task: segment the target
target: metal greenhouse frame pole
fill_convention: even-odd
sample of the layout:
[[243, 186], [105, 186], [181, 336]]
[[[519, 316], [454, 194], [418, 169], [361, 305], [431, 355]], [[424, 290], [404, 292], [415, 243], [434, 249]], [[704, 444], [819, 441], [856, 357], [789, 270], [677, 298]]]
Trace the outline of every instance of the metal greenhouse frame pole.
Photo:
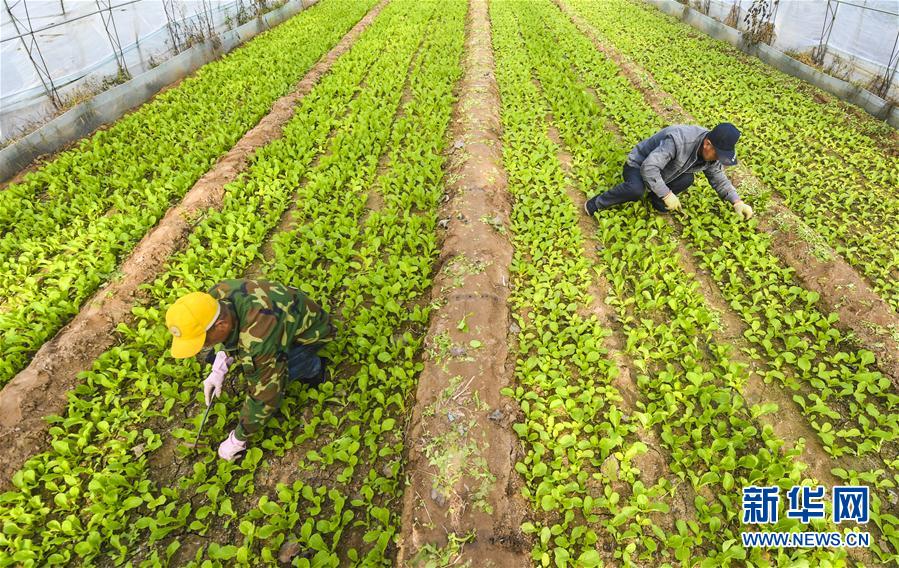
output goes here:
[[172, 48], [176, 54], [182, 51], [181, 31], [180, 28], [181, 24], [175, 12], [174, 0], [163, 0], [162, 3], [167, 21], [167, 27], [172, 43]]
[[898, 32], [884, 73], [883, 78], [877, 88], [878, 93], [881, 97], [886, 98], [888, 94], [897, 71], [897, 67], [899, 67], [899, 32]]
[[116, 25], [112, 9], [112, 0], [96, 0], [99, 15], [106, 31], [109, 40], [112, 47], [114, 56], [116, 60], [120, 75], [131, 76], [127, 67], [124, 54], [118, 34]]
[[[61, 108], [62, 102], [54, 84], [47, 65], [40, 50], [28, 9], [27, 2], [22, 2], [25, 12], [26, 18], [24, 23], [13, 13], [8, 0], [3, 0], [5, 8], [10, 17], [19, 39], [22, 41], [23, 46], [39, 77], [44, 88], [45, 93], [57, 109]], [[24, 34], [20, 26], [25, 27], [27, 22], [27, 30]], [[19, 3], [15, 1], [14, 6]], [[27, 36], [29, 40], [25, 41]]]
[[[845, 0], [827, 0], [825, 11], [825, 17], [822, 27], [821, 38], [817, 47], [813, 52], [813, 61], [819, 65], [823, 64], [834, 25], [837, 12], [842, 3], [854, 7], [891, 16], [896, 18], [899, 13], [889, 11]], [[882, 77], [874, 83], [875, 94], [886, 98], [895, 76], [899, 62], [899, 32], [897, 34]]]
[[833, 28], [837, 11], [839, 7], [839, 3], [832, 0], [827, 0], [827, 4], [825, 10], [825, 17], [822, 26], [822, 32], [818, 47], [814, 50], [813, 59], [816, 64], [820, 65], [822, 64]]

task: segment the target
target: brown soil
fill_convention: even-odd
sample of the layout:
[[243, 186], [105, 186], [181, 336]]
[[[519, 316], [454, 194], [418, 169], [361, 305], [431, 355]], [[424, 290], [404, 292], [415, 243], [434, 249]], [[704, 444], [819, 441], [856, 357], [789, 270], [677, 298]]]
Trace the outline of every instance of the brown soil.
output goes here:
[[798, 278], [804, 287], [820, 294], [823, 309], [840, 315], [840, 326], [851, 330], [857, 337], [859, 343], [876, 354], [878, 367], [888, 376], [899, 391], [899, 342], [896, 338], [899, 334], [899, 316], [843, 258], [829, 248], [825, 249], [826, 261], [814, 255], [820, 244], [812, 245], [800, 236], [803, 222], [778, 199], [773, 199], [766, 212], [759, 220], [759, 228], [772, 236], [771, 247], [773, 252], [795, 270]]
[[181, 248], [194, 223], [204, 209], [221, 207], [224, 185], [234, 180], [245, 167], [255, 150], [281, 136], [282, 128], [292, 117], [294, 108], [373, 20], [389, 0], [383, 0], [361, 20], [325, 55], [311, 68], [293, 91], [275, 102], [270, 113], [248, 132], [190, 190], [179, 205], [171, 209], [155, 228], [144, 237], [121, 267], [122, 277], [99, 290], [85, 305], [77, 316], [51, 340], [44, 344], [28, 366], [0, 391], [0, 440], [5, 444], [4, 459], [0, 465], [0, 489], [7, 489], [12, 475], [29, 456], [44, 449], [48, 441], [44, 416], [61, 412], [65, 405], [68, 391], [78, 385], [77, 373], [89, 369], [93, 361], [115, 342], [115, 326], [129, 320], [131, 306], [142, 298], [137, 288], [156, 277], [171, 254]]
[[474, 536], [460, 548], [457, 565], [508, 567], [529, 565], [530, 544], [518, 529], [528, 509], [517, 490], [515, 466], [518, 441], [510, 426], [515, 421], [517, 408], [499, 392], [512, 381], [512, 368], [507, 366], [508, 298], [508, 270], [513, 250], [501, 227], [508, 226], [510, 207], [502, 164], [498, 90], [495, 81], [489, 19], [486, 0], [471, 0], [466, 27], [466, 45], [460, 98], [455, 109], [451, 128], [454, 141], [449, 159], [448, 201], [440, 214], [447, 232], [439, 262], [442, 267], [432, 289], [432, 299], [441, 306], [432, 317], [426, 343], [429, 353], [419, 380], [414, 411], [407, 434], [409, 482], [404, 494], [401, 536], [398, 545], [397, 566], [414, 566], [422, 561], [425, 547], [431, 550], [447, 546], [449, 534], [462, 538], [474, 531]]
[[[854, 333], [860, 345], [876, 353], [879, 368], [899, 387], [899, 343], [892, 337], [899, 332], [899, 316], [874, 290], [867, 281], [838, 254], [822, 243], [810, 243], [800, 236], [808, 233], [808, 229], [801, 232], [797, 229], [804, 226], [802, 221], [787, 207], [779, 196], [772, 195], [766, 210], [757, 212], [759, 230], [771, 235], [771, 250], [792, 268], [805, 288], [819, 293], [823, 309], [840, 315], [839, 326]], [[598, 38], [592, 27], [560, 0], [554, 0], [561, 10], [594, 45], [601, 52], [612, 60], [634, 87], [641, 91], [654, 111], [672, 123], [697, 123], [694, 117], [687, 113], [672, 96], [660, 88], [650, 73]], [[765, 187], [745, 166], [735, 166], [731, 177], [736, 187], [747, 185], [757, 188]], [[821, 260], [814, 252], [822, 250], [829, 260]]]
[[[679, 243], [678, 247], [679, 263], [687, 274], [699, 282], [701, 291], [706, 303], [720, 315], [720, 330], [716, 332], [717, 343], [731, 345], [728, 359], [746, 366], [749, 378], [741, 391], [748, 406], [774, 402], [778, 407], [778, 411], [763, 415], [757, 419], [760, 423], [771, 427], [777, 437], [785, 442], [787, 447], [803, 446], [799, 459], [808, 466], [802, 474], [830, 488], [843, 482], [831, 473], [831, 469], [837, 467], [862, 471], [872, 471], [883, 467], [883, 463], [875, 456], [834, 458], [827, 453], [817, 434], [792, 398], [791, 391], [776, 383], [766, 384], [758, 373], [760, 366], [753, 360], [744, 355], [742, 349], [752, 347], [743, 335], [748, 328], [739, 316], [734, 313], [707, 271], [701, 268], [684, 245]], [[861, 561], [870, 560], [870, 556], [865, 549], [848, 549], [850, 556]], [[669, 216], [668, 221], [673, 227], [677, 227], [677, 222]], [[873, 531], [879, 534], [875, 526]]]
[[[706, 303], [719, 314], [721, 329], [715, 334], [721, 344], [732, 345], [729, 359], [747, 366], [748, 380], [741, 392], [749, 405], [775, 402], [779, 408], [777, 412], [764, 415], [757, 419], [763, 424], [770, 425], [776, 435], [790, 447], [802, 445], [802, 452], [799, 457], [808, 466], [804, 474], [828, 486], [840, 485], [841, 481], [830, 472], [832, 467], [841, 467], [845, 469], [874, 470], [883, 465], [876, 457], [860, 458], [849, 457], [833, 458], [826, 452], [817, 434], [800, 411], [788, 391], [777, 384], [766, 384], [756, 372], [757, 366], [756, 362], [743, 355], [741, 349], [750, 347], [743, 334], [747, 328], [741, 318], [732, 310], [708, 272], [700, 268], [684, 244], [678, 242], [679, 263], [688, 275], [697, 280]], [[649, 90], [641, 89], [656, 112], [673, 120], [693, 120], [682, 108], [654, 84]], [[619, 389], [626, 401], [631, 397], [635, 398], [639, 395], [619, 377]], [[576, 21], [577, 17], [564, 6], [560, 6], [589, 38], [599, 45], [595, 38]], [[849, 553], [854, 559], [868, 561], [871, 556], [865, 551], [854, 549]], [[662, 447], [651, 431], [649, 440], [641, 438], [652, 449]], [[624, 73], [635, 85], [639, 85], [633, 78], [641, 74], [630, 69]], [[677, 230], [679, 225], [670, 215], [666, 220]], [[625, 60], [615, 60], [621, 68], [631, 63]], [[642, 80], [652, 83], [652, 78], [643, 72]], [[804, 244], [807, 251], [811, 248], [806, 242], [792, 236]], [[597, 313], [610, 312], [604, 305]], [[665, 100], [666, 106], [659, 104], [658, 100]], [[649, 93], [658, 99], [650, 101]], [[610, 357], [617, 355], [611, 350]], [[583, 216], [582, 223], [589, 220]], [[781, 244], [775, 239], [771, 240], [776, 244]]]

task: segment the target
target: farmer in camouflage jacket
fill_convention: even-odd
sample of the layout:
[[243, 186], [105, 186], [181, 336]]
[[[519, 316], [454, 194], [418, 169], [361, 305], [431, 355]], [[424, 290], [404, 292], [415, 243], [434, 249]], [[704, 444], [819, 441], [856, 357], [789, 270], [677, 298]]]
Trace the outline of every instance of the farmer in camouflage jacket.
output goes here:
[[[326, 378], [325, 361], [317, 355], [318, 349], [331, 339], [334, 333], [328, 313], [297, 289], [264, 280], [237, 279], [222, 281], [211, 288], [208, 293], [194, 292], [180, 298], [167, 310], [166, 323], [173, 336], [172, 355], [177, 358], [196, 356], [202, 362], [212, 363], [212, 371], [204, 382], [204, 394], [207, 405], [220, 394], [223, 381], [230, 365], [236, 362], [246, 379], [248, 391], [242, 409], [238, 426], [219, 447], [219, 457], [230, 461], [247, 448], [247, 438], [259, 431], [280, 406], [287, 384], [297, 379], [311, 386], [318, 386]], [[222, 350], [213, 352], [219, 344]]]

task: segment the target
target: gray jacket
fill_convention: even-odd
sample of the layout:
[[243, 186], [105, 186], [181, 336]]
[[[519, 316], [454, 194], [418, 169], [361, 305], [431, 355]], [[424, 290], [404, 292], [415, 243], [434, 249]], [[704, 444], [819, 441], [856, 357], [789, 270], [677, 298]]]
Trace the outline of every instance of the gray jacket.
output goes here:
[[709, 130], [695, 125], [672, 125], [661, 130], [649, 138], [638, 143], [627, 156], [627, 164], [639, 168], [644, 181], [659, 198], [669, 193], [668, 183], [685, 173], [693, 173], [703, 171], [709, 182], [723, 200], [733, 203], [739, 199], [738, 193], [723, 171], [723, 167], [719, 161], [705, 162], [698, 158], [698, 150]]

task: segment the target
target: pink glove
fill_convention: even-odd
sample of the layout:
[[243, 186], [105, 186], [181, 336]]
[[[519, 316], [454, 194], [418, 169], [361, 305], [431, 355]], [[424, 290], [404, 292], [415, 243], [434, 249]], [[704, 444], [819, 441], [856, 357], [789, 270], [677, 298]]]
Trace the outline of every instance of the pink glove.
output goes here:
[[233, 358], [227, 356], [224, 351], [217, 352], [212, 366], [212, 370], [203, 383], [205, 401], [207, 406], [211, 403], [212, 399], [217, 398], [220, 394], [225, 376], [228, 370], [228, 366], [233, 362]]
[[219, 458], [229, 461], [233, 461], [237, 454], [245, 450], [247, 445], [245, 441], [241, 441], [237, 439], [234, 431], [232, 430], [227, 439], [220, 444], [218, 451]]

